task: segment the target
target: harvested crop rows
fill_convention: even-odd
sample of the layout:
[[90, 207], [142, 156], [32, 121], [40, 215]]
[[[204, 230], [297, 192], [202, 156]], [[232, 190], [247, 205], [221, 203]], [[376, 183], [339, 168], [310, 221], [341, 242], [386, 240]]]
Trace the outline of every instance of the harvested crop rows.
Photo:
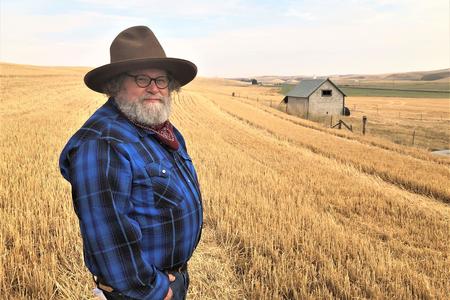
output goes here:
[[[217, 173], [213, 176], [204, 178], [202, 186], [207, 194], [205, 198], [212, 222], [222, 240], [235, 245], [244, 258], [237, 258], [238, 270], [244, 274], [244, 282], [248, 283], [248, 296], [257, 298], [354, 297], [412, 296], [425, 297], [435, 292], [426, 292], [427, 279], [422, 272], [426, 266], [421, 262], [424, 254], [438, 254], [434, 258], [424, 259], [427, 263], [441, 259], [439, 268], [443, 273], [436, 273], [435, 264], [429, 272], [442, 278], [436, 282], [445, 290], [445, 280], [449, 278], [448, 272], [443, 271], [448, 263], [445, 259], [447, 248], [445, 236], [449, 229], [448, 206], [427, 197], [407, 192], [394, 184], [384, 182], [375, 176], [367, 175], [350, 164], [308, 149], [292, 139], [292, 135], [282, 137], [273, 135], [274, 120], [262, 118], [259, 126], [253, 126], [251, 117], [258, 118], [250, 107], [239, 111], [239, 104], [217, 100], [220, 96], [216, 97], [196, 92], [182, 97], [197, 105], [181, 106], [179, 112], [195, 115], [197, 120], [201, 120], [199, 131], [191, 134], [195, 150], [203, 143], [209, 150], [194, 155], [199, 157], [201, 174]], [[236, 112], [253, 112], [246, 115], [229, 114], [227, 108]], [[415, 265], [405, 276], [404, 264]], [[420, 282], [403, 284], [411, 278], [420, 278]], [[298, 130], [287, 125], [285, 130]], [[403, 255], [412, 259], [405, 263]], [[216, 157], [209, 161], [213, 152]], [[438, 237], [433, 242], [430, 236]], [[239, 166], [236, 170], [228, 166]], [[184, 125], [192, 130], [196, 128]], [[439, 167], [440, 163], [431, 163]], [[214, 179], [220, 183], [214, 185]], [[210, 169], [211, 164], [217, 167]], [[361, 147], [367, 146], [355, 143]]]
[[212, 94], [211, 99], [227, 112], [234, 116], [243, 120], [254, 126], [265, 129], [282, 138], [292, 141], [302, 147], [306, 147], [315, 152], [348, 163], [365, 172], [376, 175], [388, 181], [399, 185], [411, 191], [433, 196], [446, 202], [450, 202], [450, 187], [447, 183], [450, 179], [450, 171], [447, 164], [441, 165], [429, 160], [418, 159], [375, 146], [361, 143], [355, 139], [344, 139], [329, 134], [301, 126], [293, 126], [288, 122], [266, 112], [254, 106], [237, 101], [231, 101], [234, 98]]
[[[450, 179], [448, 159], [436, 159], [421, 151], [396, 145], [382, 140], [361, 138], [322, 129], [313, 124], [252, 103], [227, 96], [228, 88], [214, 80], [199, 79], [174, 98], [173, 122], [184, 134], [193, 160], [198, 170], [205, 207], [205, 234], [190, 264], [192, 278], [189, 299], [319, 299], [350, 298], [414, 298], [421, 299], [444, 298], [449, 294], [450, 269], [448, 236], [450, 232], [449, 184]], [[85, 70], [59, 69], [29, 69], [17, 66], [5, 68], [10, 76], [2, 80], [0, 154], [0, 255], [0, 287], [7, 299], [75, 299], [91, 297], [92, 282], [82, 262], [81, 245], [76, 218], [72, 209], [69, 184], [60, 177], [57, 167], [57, 157], [66, 140], [105, 99], [82, 87], [81, 77]]]

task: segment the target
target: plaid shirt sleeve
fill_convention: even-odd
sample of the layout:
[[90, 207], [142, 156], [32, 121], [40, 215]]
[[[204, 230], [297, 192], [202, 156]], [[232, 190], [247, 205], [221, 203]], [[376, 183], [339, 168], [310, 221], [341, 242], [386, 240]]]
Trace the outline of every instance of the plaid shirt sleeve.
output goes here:
[[77, 148], [75, 152], [70, 154], [70, 179], [75, 210], [79, 219], [85, 253], [89, 256], [89, 260], [95, 264], [95, 269], [101, 274], [96, 274], [115, 289], [119, 290], [126, 296], [139, 299], [163, 299], [167, 293], [169, 285], [168, 277], [165, 273], [145, 261], [142, 256], [140, 243], [142, 235], [139, 225], [130, 215], [132, 209], [131, 204], [128, 200], [131, 188], [132, 172], [129, 161], [114, 149], [114, 145], [105, 139], [94, 139], [85, 142]]

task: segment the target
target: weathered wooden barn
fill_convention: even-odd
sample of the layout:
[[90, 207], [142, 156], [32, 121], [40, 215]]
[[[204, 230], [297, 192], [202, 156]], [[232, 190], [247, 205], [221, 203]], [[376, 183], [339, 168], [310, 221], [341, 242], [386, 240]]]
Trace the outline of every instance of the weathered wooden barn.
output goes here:
[[332, 82], [327, 78], [325, 79], [309, 79], [301, 80], [300, 83], [287, 93], [283, 100], [286, 105], [286, 112], [307, 118], [312, 116], [335, 115], [341, 115], [344, 113], [345, 97], [346, 95]]

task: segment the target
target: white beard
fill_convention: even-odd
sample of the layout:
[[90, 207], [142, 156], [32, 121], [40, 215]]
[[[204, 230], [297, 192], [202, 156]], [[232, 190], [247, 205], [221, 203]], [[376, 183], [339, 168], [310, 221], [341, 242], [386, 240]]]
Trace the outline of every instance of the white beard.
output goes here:
[[[149, 103], [145, 103], [144, 100], [147, 96], [146, 95], [138, 98], [139, 99], [127, 99], [121, 98], [119, 94], [115, 99], [115, 101], [121, 111], [132, 121], [138, 123], [142, 125], [152, 126], [159, 125], [163, 123], [168, 120], [171, 113], [171, 96], [160, 96], [161, 102]], [[154, 94], [152, 97], [155, 98]]]

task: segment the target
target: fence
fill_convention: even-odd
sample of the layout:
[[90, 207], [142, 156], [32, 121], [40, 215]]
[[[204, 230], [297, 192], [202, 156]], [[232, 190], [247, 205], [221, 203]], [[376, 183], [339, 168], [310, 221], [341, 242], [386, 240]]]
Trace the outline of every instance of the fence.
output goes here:
[[[427, 116], [427, 114], [422, 112], [420, 113], [415, 113], [407, 112], [409, 113], [402, 112], [398, 112], [394, 115], [399, 119], [417, 120], [424, 121], [433, 121], [438, 120], [446, 122], [447, 121], [448, 123], [450, 115], [450, 110], [447, 117], [446, 117], [444, 112], [442, 112], [436, 116], [435, 117], [431, 117]], [[371, 108], [377, 116], [381, 115], [387, 112], [389, 112], [389, 109], [385, 109], [385, 108], [379, 105], [375, 105], [371, 107]], [[352, 113], [358, 112], [357, 113], [371, 114], [369, 113], [372, 113], [368, 110], [358, 109], [357, 105], [353, 104], [350, 108]]]
[[[398, 121], [407, 121], [408, 125], [401, 125], [391, 122], [383, 125], [373, 122], [375, 118], [382, 119], [386, 110], [377, 105], [370, 108], [374, 111], [358, 110], [356, 104], [352, 108], [352, 113], [356, 112], [367, 117], [364, 126], [363, 116], [357, 119], [353, 116], [349, 117], [339, 116], [316, 116], [312, 115], [304, 116], [297, 116], [324, 125], [322, 126], [330, 128], [338, 123], [340, 119], [356, 134], [363, 134], [385, 138], [399, 144], [421, 147], [434, 150], [439, 149], [450, 149], [450, 119], [443, 113], [432, 118], [423, 113], [405, 113], [399, 112], [394, 114], [390, 111], [390, 117], [394, 118]], [[277, 101], [258, 96], [242, 95], [239, 93], [234, 93], [233, 97], [243, 100], [253, 101], [279, 110], [287, 114], [287, 105], [281, 100]], [[435, 127], [442, 128], [440, 133]], [[345, 129], [345, 126], [340, 127]]]

